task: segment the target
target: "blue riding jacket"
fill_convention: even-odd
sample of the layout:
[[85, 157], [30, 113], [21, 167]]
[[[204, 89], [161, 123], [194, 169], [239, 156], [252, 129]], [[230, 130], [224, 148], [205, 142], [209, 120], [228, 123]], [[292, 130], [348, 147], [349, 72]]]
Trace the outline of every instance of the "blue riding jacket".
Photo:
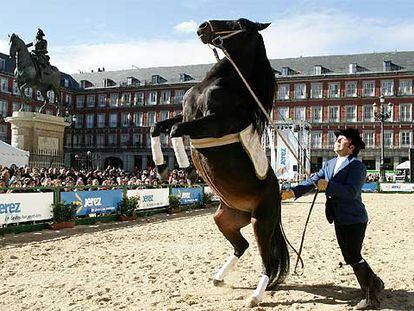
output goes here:
[[[336, 157], [326, 162], [319, 172], [311, 178], [316, 184], [320, 178], [329, 181], [325, 194], [330, 203], [330, 209], [334, 221], [341, 224], [347, 225], [359, 223], [366, 223], [368, 219], [367, 211], [361, 199], [361, 195], [362, 187], [366, 179], [366, 167], [361, 161], [354, 156], [350, 155], [341, 165], [336, 175], [333, 176], [335, 166], [337, 159]], [[314, 188], [313, 183], [309, 179], [291, 189], [295, 192], [295, 197], [298, 198]]]

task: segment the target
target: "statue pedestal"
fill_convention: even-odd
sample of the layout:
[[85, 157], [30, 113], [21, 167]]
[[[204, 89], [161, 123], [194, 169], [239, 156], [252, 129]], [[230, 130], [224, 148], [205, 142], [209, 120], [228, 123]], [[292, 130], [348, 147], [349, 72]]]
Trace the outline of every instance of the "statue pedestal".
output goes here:
[[33, 112], [14, 111], [11, 117], [6, 118], [6, 122], [11, 123], [11, 145], [20, 149], [26, 150], [30, 152], [30, 157], [29, 164], [33, 166], [39, 166], [46, 167], [63, 165], [64, 128], [70, 125], [63, 117], [61, 117]]

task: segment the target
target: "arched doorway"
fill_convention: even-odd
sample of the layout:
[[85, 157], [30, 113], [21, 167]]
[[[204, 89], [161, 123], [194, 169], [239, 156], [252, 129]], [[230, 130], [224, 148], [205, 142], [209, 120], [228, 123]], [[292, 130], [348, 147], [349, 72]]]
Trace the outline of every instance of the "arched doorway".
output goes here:
[[123, 169], [123, 162], [120, 158], [116, 157], [109, 157], [105, 159], [104, 164], [103, 170], [104, 169], [105, 169], [109, 166], [116, 167], [114, 168], [119, 168]]

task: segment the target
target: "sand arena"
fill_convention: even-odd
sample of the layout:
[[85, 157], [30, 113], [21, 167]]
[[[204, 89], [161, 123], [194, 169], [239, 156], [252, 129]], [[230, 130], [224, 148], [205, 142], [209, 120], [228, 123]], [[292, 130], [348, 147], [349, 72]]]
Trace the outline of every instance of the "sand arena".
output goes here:
[[[212, 276], [232, 251], [231, 247], [215, 226], [212, 216], [215, 210], [209, 209], [171, 216], [161, 215], [132, 222], [81, 226], [59, 232], [47, 231], [0, 237], [0, 310], [234, 310], [243, 310], [245, 302], [257, 284], [260, 273], [260, 261], [250, 225], [242, 230], [251, 246], [239, 262], [236, 270], [227, 277], [225, 287], [213, 287]], [[303, 276], [296, 276], [292, 272], [278, 290], [266, 293], [260, 306], [254, 310], [349, 310], [361, 299], [356, 280], [349, 266], [340, 267], [341, 255], [336, 243], [333, 227], [327, 223], [324, 217], [324, 196], [320, 194], [311, 218], [306, 236], [303, 257], [305, 261], [305, 270]], [[367, 206], [370, 219], [363, 253], [373, 268], [385, 282], [386, 289], [383, 295], [383, 310], [414, 310], [414, 237], [413, 194], [364, 194], [363, 199]], [[284, 228], [289, 239], [295, 246], [299, 245], [303, 227], [310, 205], [311, 195], [294, 202], [284, 202], [282, 206]], [[297, 259], [291, 250], [291, 266]]]

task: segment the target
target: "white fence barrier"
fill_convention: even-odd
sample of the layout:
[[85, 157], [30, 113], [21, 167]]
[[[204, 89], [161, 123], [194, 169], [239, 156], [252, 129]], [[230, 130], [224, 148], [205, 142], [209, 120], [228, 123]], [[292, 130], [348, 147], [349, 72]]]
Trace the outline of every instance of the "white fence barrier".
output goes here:
[[47, 193], [20, 193], [0, 194], [0, 225], [33, 221], [45, 220], [53, 218], [52, 208], [51, 206], [53, 202], [53, 192], [49, 192]]
[[383, 192], [414, 192], [414, 184], [412, 183], [381, 183], [380, 186], [380, 191]]

